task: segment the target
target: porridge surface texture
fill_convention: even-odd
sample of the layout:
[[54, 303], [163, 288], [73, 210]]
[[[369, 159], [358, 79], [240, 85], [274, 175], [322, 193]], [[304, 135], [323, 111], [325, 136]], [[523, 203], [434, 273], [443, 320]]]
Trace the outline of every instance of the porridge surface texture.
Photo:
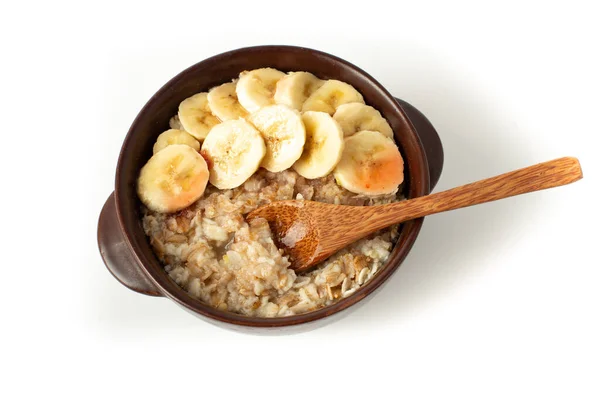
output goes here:
[[398, 234], [398, 226], [393, 226], [354, 243], [328, 258], [306, 273], [297, 274], [288, 268], [290, 264], [283, 251], [277, 248], [267, 222], [260, 217], [247, 223], [244, 216], [258, 207], [277, 200], [302, 199], [337, 204], [368, 206], [393, 202], [402, 199], [395, 193], [374, 197], [354, 194], [338, 186], [331, 174], [323, 178], [307, 180], [292, 170], [273, 173], [260, 169], [240, 187], [222, 191], [209, 184], [202, 198], [187, 208], [172, 214], [159, 213], [143, 208], [143, 226], [153, 248], [171, 278], [191, 295], [214, 307], [250, 316], [275, 317], [306, 313], [331, 304], [351, 294], [376, 274], [386, 261]]

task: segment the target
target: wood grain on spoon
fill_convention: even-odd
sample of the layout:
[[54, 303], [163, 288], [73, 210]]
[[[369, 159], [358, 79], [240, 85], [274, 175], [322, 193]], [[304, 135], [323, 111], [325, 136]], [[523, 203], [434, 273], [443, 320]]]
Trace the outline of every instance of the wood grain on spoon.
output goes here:
[[259, 208], [249, 214], [248, 219], [259, 217], [265, 218], [269, 223], [278, 243], [290, 257], [292, 268], [298, 271], [306, 270], [346, 246], [369, 234], [394, 224], [434, 214], [497, 200], [513, 196], [569, 184], [583, 178], [578, 159], [570, 157], [566, 157], [535, 165], [434, 194], [390, 204], [366, 207], [335, 205], [311, 201], [279, 201]]

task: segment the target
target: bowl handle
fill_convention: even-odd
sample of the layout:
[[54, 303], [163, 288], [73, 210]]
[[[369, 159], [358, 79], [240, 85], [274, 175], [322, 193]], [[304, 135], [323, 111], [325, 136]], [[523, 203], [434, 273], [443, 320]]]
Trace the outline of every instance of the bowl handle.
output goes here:
[[433, 191], [441, 175], [444, 162], [444, 154], [441, 139], [433, 126], [423, 114], [413, 106], [405, 101], [395, 98], [405, 112], [416, 131], [420, 139], [425, 151], [429, 167], [430, 183], [430, 191]]
[[116, 211], [115, 197], [113, 192], [106, 201], [103, 207], [99, 219], [97, 236], [100, 253], [107, 268], [116, 279], [125, 286], [130, 289], [140, 293], [152, 296], [163, 296], [157, 288], [141, 270], [134, 258], [124, 238], [117, 218]]

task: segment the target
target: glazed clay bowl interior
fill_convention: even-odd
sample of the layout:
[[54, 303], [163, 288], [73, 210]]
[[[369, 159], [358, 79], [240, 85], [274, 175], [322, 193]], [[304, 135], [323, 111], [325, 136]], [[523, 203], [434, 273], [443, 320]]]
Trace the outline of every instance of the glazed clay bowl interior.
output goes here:
[[182, 72], [162, 87], [148, 102], [140, 112], [130, 128], [121, 150], [116, 173], [115, 202], [117, 222], [131, 259], [154, 290], [147, 290], [147, 294], [166, 296], [193, 313], [215, 323], [221, 322], [232, 327], [282, 328], [319, 320], [345, 310], [363, 299], [379, 287], [396, 271], [414, 243], [422, 224], [422, 219], [407, 222], [402, 225], [398, 240], [385, 266], [368, 282], [353, 294], [327, 307], [308, 313], [294, 316], [275, 318], [250, 317], [215, 309], [192, 297], [168, 277], [158, 259], [154, 254], [142, 227], [140, 205], [136, 192], [136, 180], [140, 170], [152, 154], [152, 147], [159, 134], [168, 128], [169, 119], [177, 113], [179, 103], [187, 97], [236, 78], [242, 71], [265, 67], [271, 67], [284, 71], [308, 71], [323, 79], [337, 79], [353, 85], [364, 97], [365, 102], [380, 111], [389, 122], [395, 133], [395, 139], [405, 160], [405, 181], [403, 185], [404, 196], [410, 198], [426, 195], [430, 191], [429, 173], [426, 155], [415, 129], [395, 98], [369, 75], [355, 66], [334, 56], [310, 49], [286, 46], [261, 46], [239, 49], [218, 55], [198, 63]]

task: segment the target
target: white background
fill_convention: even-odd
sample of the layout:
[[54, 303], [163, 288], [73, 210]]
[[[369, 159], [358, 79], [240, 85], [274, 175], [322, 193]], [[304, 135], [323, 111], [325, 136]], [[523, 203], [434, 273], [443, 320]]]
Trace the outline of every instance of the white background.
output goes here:
[[[154, 7], [148, 2], [43, 2], [0, 6], [2, 53], [0, 94], [2, 101], [2, 322], [0, 397], [116, 398], [143, 394], [144, 398], [340, 398], [543, 398], [600, 399], [600, 276], [598, 219], [599, 51], [600, 26], [593, 2], [569, 1], [555, 7], [547, 2], [414, 1], [409, 3], [373, 1], [347, 2], [205, 2], [198, 0], [184, 4], [167, 0]], [[411, 254], [384, 289], [367, 304], [340, 321], [308, 333], [285, 336], [251, 336], [218, 328], [193, 317], [167, 300], [135, 294], [120, 285], [106, 270], [96, 248], [97, 215], [113, 187], [114, 171], [122, 140], [138, 111], [158, 88], [180, 71], [205, 58], [230, 49], [257, 44], [294, 44], [331, 52], [365, 69], [396, 95], [419, 107], [440, 131], [447, 161], [437, 191], [568, 154], [580, 158], [585, 179], [569, 186], [427, 218]]]

